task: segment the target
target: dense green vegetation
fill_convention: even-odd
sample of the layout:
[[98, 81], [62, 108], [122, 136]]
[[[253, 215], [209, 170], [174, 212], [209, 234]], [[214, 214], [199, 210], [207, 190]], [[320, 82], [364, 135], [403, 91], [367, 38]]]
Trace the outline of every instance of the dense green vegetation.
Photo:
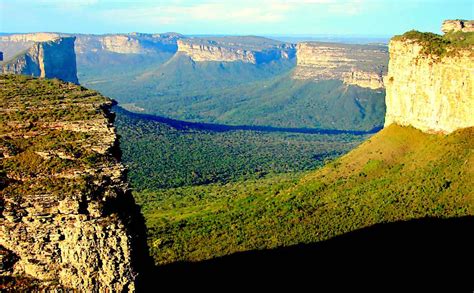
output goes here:
[[123, 160], [129, 167], [129, 178], [135, 190], [154, 189], [214, 183], [223, 183], [245, 179], [258, 178], [271, 174], [309, 170], [321, 165], [326, 161], [347, 152], [369, 136], [368, 135], [301, 133], [244, 130], [238, 129], [232, 130], [210, 125], [205, 128], [199, 124], [174, 122], [169, 124], [144, 117], [116, 108], [117, 115], [116, 123], [121, 139], [121, 147], [123, 154]]
[[443, 35], [426, 32], [421, 32], [414, 30], [409, 31], [402, 35], [396, 36], [392, 40], [413, 40], [418, 42], [423, 45], [422, 54], [428, 55], [436, 57], [451, 56], [458, 54], [460, 50], [464, 50], [472, 48], [474, 45], [474, 32], [449, 32]]
[[344, 85], [341, 81], [333, 80], [316, 82], [291, 79], [291, 71], [294, 66], [294, 60], [284, 60], [262, 64], [252, 64], [240, 62], [194, 62], [185, 55], [178, 54], [156, 69], [146, 71], [138, 76], [112, 80], [81, 80], [84, 84], [118, 100], [123, 106], [133, 111], [140, 111], [181, 120], [236, 125], [259, 125], [283, 127], [369, 130], [382, 125], [385, 110], [383, 89], [379, 91]]
[[86, 85], [90, 88], [94, 88], [94, 84], [114, 84], [118, 85], [127, 80], [132, 80], [144, 72], [151, 70], [158, 67], [172, 57], [174, 53], [164, 52], [153, 54], [123, 54], [103, 51], [99, 53], [91, 52], [84, 53], [77, 58], [78, 74], [78, 78], [81, 84]]
[[135, 196], [142, 206], [149, 231], [149, 243], [154, 260], [160, 264], [183, 260], [200, 260], [228, 254], [239, 251], [269, 248], [318, 241], [377, 223], [404, 220], [429, 216], [438, 217], [474, 215], [474, 196], [470, 182], [474, 181], [474, 159], [471, 149], [474, 137], [472, 128], [460, 130], [448, 136], [440, 135], [429, 135], [415, 129], [392, 125], [374, 136], [352, 152], [319, 170], [310, 172], [305, 175], [287, 174], [232, 183], [185, 187], [163, 190], [136, 192]]

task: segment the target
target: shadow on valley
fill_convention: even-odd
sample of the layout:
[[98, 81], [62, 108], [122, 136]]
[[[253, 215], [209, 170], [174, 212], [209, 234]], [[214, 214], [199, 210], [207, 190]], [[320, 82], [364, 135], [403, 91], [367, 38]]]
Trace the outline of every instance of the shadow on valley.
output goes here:
[[133, 118], [149, 120], [169, 125], [170, 126], [179, 130], [193, 129], [198, 130], [220, 132], [243, 130], [249, 131], [270, 132], [287, 132], [292, 133], [315, 134], [331, 134], [335, 135], [340, 134], [363, 135], [372, 134], [376, 133], [382, 129], [382, 126], [374, 128], [368, 131], [345, 130], [310, 128], [286, 128], [266, 126], [248, 125], [229, 125], [208, 123], [192, 122], [183, 121], [154, 115], [131, 112], [124, 109], [116, 105], [113, 110], [116, 112], [123, 113]]
[[[356, 279], [364, 284], [370, 284], [374, 281], [382, 281], [389, 285], [398, 285], [413, 281], [418, 285], [426, 283], [430, 287], [437, 284], [460, 286], [472, 285], [472, 268], [467, 268], [474, 263], [472, 251], [474, 243], [471, 237], [474, 230], [474, 217], [439, 219], [430, 218], [385, 224], [379, 224], [339, 236], [326, 241], [310, 244], [304, 244], [270, 250], [244, 252], [206, 261], [191, 263], [176, 263], [155, 268], [153, 277], [176, 287], [213, 287], [217, 284], [226, 284], [231, 287], [252, 288], [254, 283], [261, 287], [271, 287], [276, 288], [290, 284], [297, 286], [305, 285], [316, 286], [322, 284], [338, 286], [342, 284], [348, 286], [347, 279]], [[340, 280], [340, 284], [331, 282], [335, 279]]]

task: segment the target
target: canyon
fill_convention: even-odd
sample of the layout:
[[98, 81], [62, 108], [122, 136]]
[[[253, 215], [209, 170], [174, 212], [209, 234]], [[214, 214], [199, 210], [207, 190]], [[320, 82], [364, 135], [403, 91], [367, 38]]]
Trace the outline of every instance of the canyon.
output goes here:
[[[229, 80], [276, 60], [290, 61], [296, 57], [296, 66], [280, 79], [255, 84], [248, 89], [264, 97], [261, 91], [269, 87], [272, 99], [280, 92], [286, 98], [254, 116], [258, 118], [282, 111], [283, 105], [296, 103], [290, 88], [298, 91], [320, 85], [313, 93], [334, 90], [334, 97], [361, 88], [380, 93], [387, 87], [385, 128], [349, 153], [323, 167], [288, 179], [287, 175], [261, 174], [253, 180], [161, 191], [166, 196], [158, 197], [150, 189], [139, 196], [150, 225], [149, 245], [155, 261], [163, 263], [180, 260], [196, 261], [243, 251], [269, 249], [301, 243], [313, 243], [377, 224], [429, 217], [441, 218], [474, 215], [471, 187], [473, 154], [469, 151], [473, 138], [473, 84], [474, 76], [472, 44], [464, 44], [464, 33], [470, 22], [453, 21], [442, 25], [448, 32], [444, 37], [412, 32], [392, 39], [388, 48], [383, 45], [345, 45], [310, 42], [295, 46], [266, 40], [221, 38], [201, 40], [187, 39], [178, 34], [137, 34], [97, 36], [74, 36], [59, 34], [8, 35], [0, 37], [0, 48], [9, 60], [3, 66], [4, 74], [0, 75], [0, 195], [0, 255], [2, 288], [19, 290], [17, 280], [23, 280], [23, 290], [137, 291], [148, 256], [144, 222], [130, 190], [114, 124], [115, 116], [111, 109], [116, 103], [95, 91], [74, 84], [71, 49], [85, 63], [93, 64], [98, 56], [144, 56], [145, 60], [166, 51], [166, 70], [139, 73], [137, 80], [169, 74], [182, 75], [184, 79], [164, 84], [163, 88], [190, 82], [190, 72], [195, 74], [197, 87], [203, 87], [202, 73], [228, 72], [222, 69], [232, 68]], [[311, 94], [301, 107], [292, 109], [285, 122], [313, 104], [323, 113], [339, 110], [338, 120], [349, 118], [347, 100], [366, 117], [374, 104], [362, 107], [367, 92], [353, 91], [354, 99], [333, 99], [333, 105], [314, 102], [322, 95]], [[142, 134], [164, 136], [158, 120], [141, 129], [146, 123], [138, 116], [133, 116], [129, 131], [141, 138]], [[240, 116], [272, 100], [257, 100], [249, 107], [235, 111], [242, 102], [243, 84], [232, 101], [228, 90], [222, 103]], [[196, 108], [201, 97], [209, 105], [209, 98], [192, 87], [184, 102]], [[182, 123], [175, 128], [170, 127], [170, 137], [177, 137], [183, 131], [189, 135], [196, 131]], [[134, 87], [144, 87], [131, 81], [127, 85], [135, 96]], [[451, 33], [461, 33], [461, 39], [449, 39]], [[200, 158], [205, 166], [207, 161], [218, 153]], [[191, 140], [183, 139], [187, 153]], [[264, 144], [272, 145], [270, 138], [263, 138]], [[226, 145], [232, 142], [224, 137], [221, 142]], [[436, 260], [444, 258], [439, 249]], [[142, 174], [148, 181], [152, 175]], [[68, 47], [57, 52], [58, 46]], [[192, 177], [201, 175], [193, 170]], [[308, 114], [301, 119], [313, 119]], [[151, 159], [149, 151], [144, 161]], [[353, 126], [355, 119], [346, 122]]]
[[261, 37], [247, 36], [203, 37], [187, 37], [177, 33], [151, 34], [144, 34], [138, 33], [99, 35], [48, 33], [37, 33], [35, 34], [23, 34], [0, 36], [0, 51], [3, 51], [7, 60], [33, 42], [43, 42], [62, 37], [76, 37], [75, 50], [79, 66], [92, 67], [111, 65], [120, 62], [133, 64], [138, 56], [145, 56], [141, 62], [152, 61], [154, 56], [166, 53], [170, 54], [167, 58], [174, 54], [183, 55], [196, 62], [234, 62], [238, 61], [251, 64], [258, 64], [296, 59], [296, 66], [292, 78], [303, 80], [321, 80], [338, 79], [350, 84], [372, 89], [380, 89], [384, 87], [382, 76], [386, 74], [386, 67], [388, 60], [387, 48], [383, 45], [348, 45], [333, 43], [325, 43], [309, 42], [296, 45]]

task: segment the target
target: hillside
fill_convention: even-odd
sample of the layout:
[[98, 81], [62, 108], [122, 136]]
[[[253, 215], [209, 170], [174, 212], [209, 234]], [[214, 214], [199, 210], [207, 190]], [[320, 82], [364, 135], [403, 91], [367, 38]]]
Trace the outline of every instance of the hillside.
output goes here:
[[141, 193], [137, 195], [144, 212], [150, 234], [149, 241], [151, 252], [157, 263], [168, 263], [180, 260], [201, 260], [247, 250], [262, 249], [319, 241], [376, 224], [427, 217], [437, 217], [444, 218], [474, 215], [474, 194], [470, 182], [474, 182], [474, 158], [471, 148], [474, 142], [474, 128], [459, 130], [448, 136], [426, 134], [412, 128], [393, 125], [386, 128], [348, 154], [319, 170], [308, 173], [300, 179], [288, 176], [220, 185], [171, 190], [167, 192]]
[[157, 70], [143, 75], [131, 81], [124, 81], [128, 88], [116, 87], [121, 82], [91, 84], [94, 88], [114, 97], [118, 97], [124, 107], [130, 110], [148, 113], [180, 120], [236, 125], [253, 125], [298, 128], [318, 128], [368, 131], [382, 125], [385, 108], [383, 99], [384, 91], [367, 89], [356, 86], [346, 85], [341, 81], [335, 80], [310, 81], [306, 80], [294, 80], [289, 76], [292, 65], [291, 61], [256, 65], [239, 62], [194, 62], [184, 55], [176, 55]]
[[[368, 131], [382, 126], [385, 109], [383, 101], [384, 89], [378, 86], [374, 88], [366, 87], [364, 82], [372, 83], [364, 74], [375, 75], [375, 79], [380, 81], [386, 64], [386, 46], [374, 46], [326, 44], [323, 51], [315, 51], [313, 55], [323, 59], [334, 50], [343, 50], [345, 58], [352, 61], [341, 67], [334, 57], [318, 67], [310, 66], [296, 65], [296, 58], [274, 58], [268, 62], [248, 62], [237, 57], [224, 61], [221, 50], [217, 53], [201, 48], [203, 42], [231, 50], [264, 50], [268, 47], [277, 50], [287, 50], [286, 46], [267, 39], [246, 37], [233, 39], [221, 37], [213, 39], [180, 39], [177, 44], [190, 44], [197, 47], [192, 51], [180, 50], [169, 60], [153, 69], [150, 68], [132, 78], [126, 77], [116, 80], [104, 78], [104, 80], [82, 79], [85, 84], [119, 100], [124, 107], [132, 111], [163, 116], [180, 120], [236, 125], [251, 125], [298, 128], [318, 128]], [[327, 75], [322, 79], [302, 77], [301, 72], [315, 74], [314, 70], [323, 70]], [[303, 58], [311, 58], [311, 52], [299, 53], [299, 63], [304, 63]], [[194, 50], [204, 50], [207, 57], [196, 57]], [[377, 52], [376, 56], [372, 57], [371, 52]], [[358, 69], [353, 71], [356, 64]]]

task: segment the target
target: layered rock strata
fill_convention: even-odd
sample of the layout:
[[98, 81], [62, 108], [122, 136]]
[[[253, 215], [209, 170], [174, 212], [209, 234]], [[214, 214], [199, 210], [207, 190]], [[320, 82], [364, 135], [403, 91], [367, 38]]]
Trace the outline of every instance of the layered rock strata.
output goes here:
[[389, 71], [386, 80], [386, 103], [387, 109], [385, 121], [385, 126], [395, 123], [402, 125], [410, 125], [425, 132], [434, 133], [438, 132], [449, 133], [461, 128], [474, 126], [474, 49], [473, 45], [457, 48], [447, 46], [442, 56], [432, 53], [427, 53], [427, 47], [434, 45], [415, 38], [406, 38], [402, 37], [391, 39], [390, 46], [390, 56]]
[[388, 60], [388, 51], [386, 46], [382, 45], [355, 45], [328, 43], [311, 42], [298, 44], [296, 53], [297, 59], [297, 66], [293, 74], [293, 78], [307, 80], [327, 80], [334, 79], [343, 80], [345, 83], [373, 89], [379, 89], [384, 87], [383, 81], [383, 77], [386, 73]]
[[84, 88], [55, 80], [44, 80], [12, 75], [0, 75], [0, 93], [2, 120], [0, 135], [0, 196], [2, 206], [0, 220], [0, 250], [2, 265], [1, 276], [13, 278], [32, 278], [41, 284], [41, 288], [67, 288], [85, 292], [112, 292], [135, 291], [138, 271], [138, 264], [146, 250], [142, 224], [125, 178], [124, 168], [118, 159], [120, 154], [113, 122], [114, 116], [110, 111], [113, 101]]
[[288, 44], [263, 38], [251, 37], [226, 37], [210, 39], [200, 39], [196, 38], [188, 39], [183, 39], [178, 41], [178, 52], [189, 56], [193, 61], [200, 62], [205, 62], [209, 61], [218, 62], [231, 62], [240, 61], [245, 63], [260, 64], [282, 59], [291, 59], [295, 57], [295, 45]]

